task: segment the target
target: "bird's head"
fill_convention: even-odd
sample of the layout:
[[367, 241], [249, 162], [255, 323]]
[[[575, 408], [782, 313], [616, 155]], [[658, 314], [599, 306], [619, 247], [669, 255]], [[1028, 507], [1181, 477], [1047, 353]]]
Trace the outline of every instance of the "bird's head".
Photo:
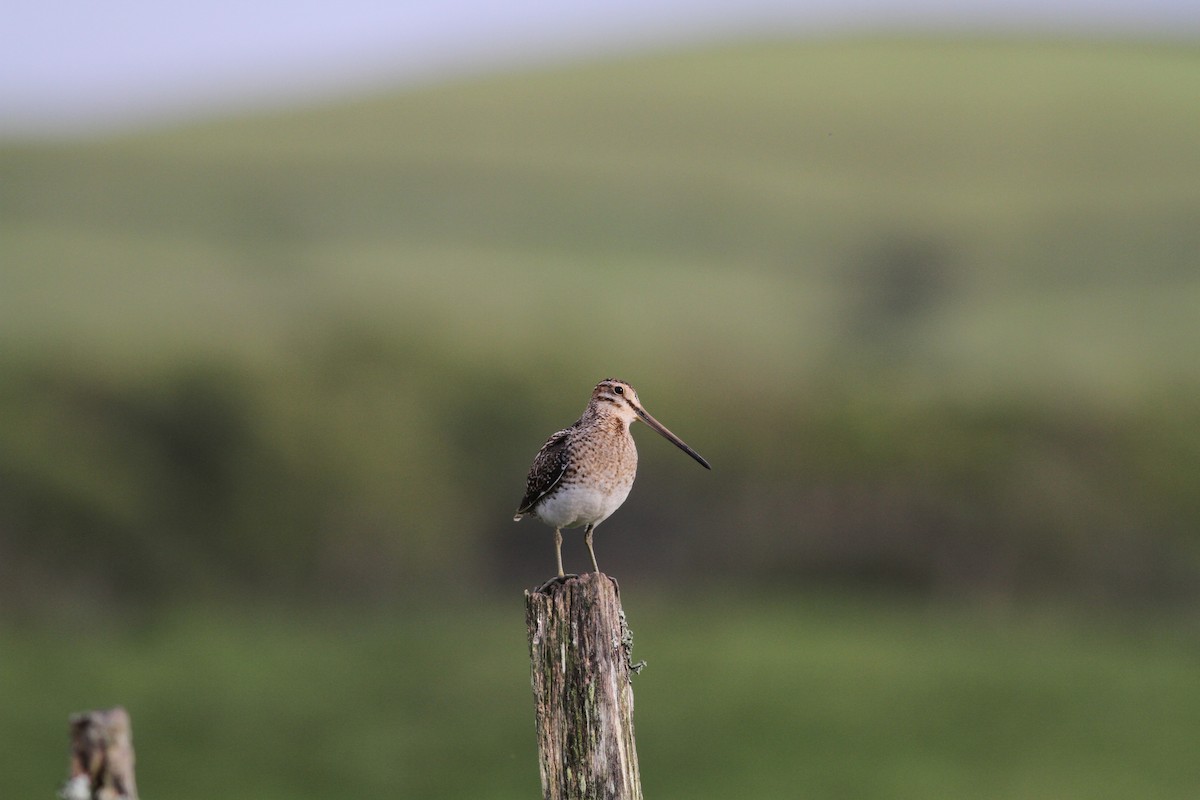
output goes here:
[[707, 461], [646, 411], [633, 387], [626, 382], [613, 378], [607, 378], [598, 384], [593, 391], [590, 406], [596, 413], [619, 418], [627, 425], [639, 419], [681, 449], [707, 469], [712, 469]]

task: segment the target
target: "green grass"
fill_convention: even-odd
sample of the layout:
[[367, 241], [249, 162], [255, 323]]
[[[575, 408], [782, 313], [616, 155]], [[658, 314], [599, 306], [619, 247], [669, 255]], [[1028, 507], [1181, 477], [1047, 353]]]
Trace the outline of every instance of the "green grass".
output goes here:
[[[663, 595], [643, 604], [634, 585], [625, 586], [626, 606], [635, 636], [635, 655], [649, 664], [635, 680], [639, 753], [646, 794], [666, 798], [925, 798], [1188, 798], [1200, 779], [1189, 745], [1200, 719], [1194, 631], [1170, 619], [1131, 627], [1030, 608], [1001, 615], [794, 595], [755, 599], [722, 593], [701, 602]], [[405, 612], [320, 612], [254, 608], [165, 614], [152, 622], [89, 631], [76, 623], [38, 632], [11, 625], [2, 628], [5, 782], [14, 797], [48, 796], [65, 771], [67, 713], [121, 702], [132, 712], [143, 796], [256, 798], [413, 797], [536, 797], [538, 778], [520, 599], [502, 602], [483, 597], [475, 608], [443, 603]]]
[[[484, 79], [314, 110], [238, 119], [81, 145], [0, 149], [6, 292], [0, 330], [32, 347], [83, 340], [98, 357], [160, 359], [195, 350], [278, 356], [300, 331], [352, 319], [393, 336], [433, 335], [456, 358], [502, 359], [523, 370], [542, 362], [546, 339], [585, 362], [619, 361], [642, 373], [671, 369], [687, 382], [722, 368], [755, 388], [787, 392], [844, 345], [846, 317], [855, 313], [853, 276], [910, 245], [937, 259], [947, 284], [911, 334], [910, 362], [926, 378], [954, 385], [1036, 389], [1064, 371], [1085, 388], [1138, 394], [1147, 380], [1197, 379], [1198, 344], [1185, 334], [1197, 295], [1194, 220], [1200, 201], [1196, 52], [1192, 48], [1047, 41], [838, 41], [728, 47]], [[586, 307], [620, 314], [603, 338], [588, 335]], [[1093, 342], [1106, 358], [1080, 359], [1081, 342]], [[1143, 359], [1171, 341], [1171, 357]]]

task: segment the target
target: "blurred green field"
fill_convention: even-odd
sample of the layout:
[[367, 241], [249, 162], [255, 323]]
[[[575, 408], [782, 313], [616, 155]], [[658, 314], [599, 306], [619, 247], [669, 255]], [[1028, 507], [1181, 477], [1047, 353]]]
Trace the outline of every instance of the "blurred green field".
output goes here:
[[[635, 637], [634, 655], [649, 663], [635, 681], [638, 747], [646, 796], [669, 798], [1007, 798], [1052, 797], [1060, 799], [1194, 798], [1200, 775], [1192, 747], [1200, 716], [1195, 627], [1175, 618], [1141, 625], [1086, 622], [1068, 613], [1029, 608], [1000, 616], [917, 605], [791, 595], [761, 596], [729, 592], [692, 600], [626, 584], [623, 594]], [[67, 712], [120, 701], [132, 712], [141, 794], [146, 797], [317, 800], [339, 797], [528, 798], [540, 793], [520, 593], [485, 600], [464, 587], [453, 599], [402, 612], [348, 613], [259, 606], [163, 614], [152, 621], [97, 630], [68, 624], [69, 635], [10, 626], [0, 629], [0, 689], [7, 721], [0, 733], [7, 795], [46, 798], [66, 773]]]
[[[431, 347], [464, 365], [499, 358], [510, 373], [545, 370], [546, 358], [587, 363], [622, 357], [632, 368], [689, 387], [718, 371], [738, 398], [791, 392], [829, 357], [843, 357], [860, 316], [877, 312], [861, 285], [917, 258], [917, 294], [911, 329], [896, 330], [904, 368], [948, 391], [1127, 392], [1137, 396], [1182, 376], [1195, 381], [1196, 215], [1200, 192], [1195, 48], [1068, 42], [842, 41], [733, 47], [491, 78], [330, 108], [246, 118], [79, 145], [5, 146], [2, 156], [5, 281], [2, 333], [26, 347], [68, 346], [82, 356], [146, 364], [191, 355], [279, 358], [337, 324]], [[607, 310], [620, 321], [590, 335]]]
[[[653, 798], [1194, 798], [1200, 779], [1191, 745], [1200, 722], [1195, 613], [1200, 577], [1200, 146], [1200, 52], [1194, 45], [919, 38], [750, 43], [487, 77], [297, 110], [82, 141], [0, 142], [0, 687], [3, 796], [49, 796], [66, 771], [66, 714], [120, 702], [131, 710], [146, 798], [532, 797], [539, 791], [519, 589], [550, 576], [550, 531], [509, 521], [532, 456], [547, 434], [578, 416], [595, 381], [612, 374], [634, 383], [650, 410], [714, 463], [709, 474], [640, 429], [641, 469], [633, 495], [595, 537], [600, 566], [620, 579], [644, 672], [634, 681], [644, 789]], [[567, 569], [587, 563], [578, 534], [567, 534]]]
[[645, 436], [638, 489], [597, 540], [602, 564], [618, 575], [653, 574], [662, 579], [709, 571], [783, 582], [851, 581], [948, 594], [1193, 598], [1199, 575], [1200, 343], [1194, 312], [1200, 305], [1200, 66], [1194, 46], [1004, 40], [843, 39], [729, 46], [482, 78], [344, 103], [79, 142], [7, 142], [0, 145], [0, 465], [0, 592], [28, 607], [115, 597], [157, 600], [233, 591], [393, 599], [463, 573], [501, 585], [544, 577], [548, 532], [508, 521], [531, 457], [547, 434], [577, 417], [595, 380], [613, 374], [637, 385], [649, 408], [715, 464], [710, 476]]

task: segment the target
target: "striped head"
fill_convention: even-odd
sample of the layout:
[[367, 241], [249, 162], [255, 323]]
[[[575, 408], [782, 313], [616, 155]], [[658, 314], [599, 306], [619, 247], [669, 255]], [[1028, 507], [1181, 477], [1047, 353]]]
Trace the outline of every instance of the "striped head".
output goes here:
[[589, 404], [592, 411], [600, 416], [620, 418], [628, 424], [639, 418], [637, 410], [641, 405], [636, 392], [632, 386], [626, 382], [613, 378], [606, 378], [595, 387]]
[[647, 412], [642, 405], [636, 391], [629, 383], [614, 378], [606, 378], [594, 388], [587, 412], [600, 416], [609, 416], [621, 419], [628, 425], [639, 419], [685, 452], [707, 469], [712, 469], [707, 461]]

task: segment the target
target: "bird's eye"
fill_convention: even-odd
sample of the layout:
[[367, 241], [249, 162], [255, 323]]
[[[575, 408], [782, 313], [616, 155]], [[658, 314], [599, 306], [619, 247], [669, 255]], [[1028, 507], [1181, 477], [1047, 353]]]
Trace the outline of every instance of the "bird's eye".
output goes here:
[[622, 386], [618, 385], [614, 387], [614, 392], [619, 395], [623, 395], [624, 394], [624, 390]]

